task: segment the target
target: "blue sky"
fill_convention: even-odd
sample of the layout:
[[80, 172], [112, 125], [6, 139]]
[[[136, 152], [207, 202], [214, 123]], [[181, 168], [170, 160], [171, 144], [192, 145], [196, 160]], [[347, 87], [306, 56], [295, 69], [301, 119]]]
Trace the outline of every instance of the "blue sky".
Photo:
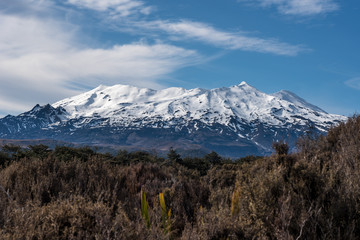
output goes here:
[[2, 0], [0, 5], [0, 115], [18, 114], [29, 109], [38, 103], [47, 104], [88, 90], [101, 85], [127, 84], [158, 89], [174, 86], [188, 88], [202, 87], [207, 89], [235, 85], [244, 81], [264, 92], [271, 93], [284, 89], [291, 91], [329, 112], [349, 116], [360, 111], [360, 2], [355, 0], [190, 0], [55, 0]]

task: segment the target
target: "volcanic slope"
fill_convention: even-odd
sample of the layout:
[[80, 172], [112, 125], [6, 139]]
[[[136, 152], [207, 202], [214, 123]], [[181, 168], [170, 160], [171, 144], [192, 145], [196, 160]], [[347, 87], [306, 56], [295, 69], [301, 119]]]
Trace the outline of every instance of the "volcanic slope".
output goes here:
[[111, 145], [134, 149], [167, 151], [170, 147], [184, 149], [200, 149], [204, 151], [214, 150], [223, 155], [234, 157], [249, 155], [270, 154], [273, 141], [287, 141], [293, 148], [297, 138], [306, 132], [310, 130], [316, 133], [325, 133], [329, 128], [341, 121], [346, 121], [345, 117], [328, 113], [290, 92], [284, 90], [270, 95], [262, 92], [244, 82], [228, 88], [220, 88], [208, 90], [199, 88], [187, 90], [182, 88], [171, 88], [160, 90], [141, 88], [125, 85], [101, 86], [82, 94], [62, 100], [51, 105], [36, 106], [30, 111], [16, 116], [8, 116], [0, 120], [0, 138], [47, 138], [78, 143]]

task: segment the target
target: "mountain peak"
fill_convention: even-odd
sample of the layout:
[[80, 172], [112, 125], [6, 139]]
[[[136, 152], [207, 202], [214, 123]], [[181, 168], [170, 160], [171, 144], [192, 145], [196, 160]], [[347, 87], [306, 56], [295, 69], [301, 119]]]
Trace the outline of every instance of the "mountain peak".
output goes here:
[[32, 112], [37, 111], [42, 107], [38, 104], [37, 104], [29, 111]]
[[232, 87], [246, 89], [252, 89], [258, 91], [260, 91], [246, 82], [244, 81], [243, 81], [239, 84]]
[[93, 91], [100, 91], [109, 87], [109, 86], [101, 84], [100, 85], [92, 90]]
[[241, 86], [249, 86], [249, 84], [247, 82], [243, 81], [238, 85]]

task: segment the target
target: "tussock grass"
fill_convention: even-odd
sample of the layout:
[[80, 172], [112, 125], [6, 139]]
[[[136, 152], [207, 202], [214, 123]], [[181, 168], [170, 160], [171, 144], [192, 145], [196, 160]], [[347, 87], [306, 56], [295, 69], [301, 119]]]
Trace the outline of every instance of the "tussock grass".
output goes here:
[[214, 153], [192, 163], [190, 158], [182, 159], [173, 152], [177, 160], [159, 158], [147, 153], [129, 153], [123, 150], [116, 157], [96, 153], [89, 149], [58, 148], [52, 151], [43, 146], [33, 146], [27, 150], [20, 149], [15, 146], [5, 147], [0, 153], [0, 239], [219, 239], [359, 239], [360, 233], [360, 117], [355, 116], [348, 121], [330, 130], [328, 136], [307, 136], [299, 141], [299, 152], [289, 154], [284, 143], [276, 146], [277, 154], [264, 158], [249, 157], [232, 162], [220, 158]]

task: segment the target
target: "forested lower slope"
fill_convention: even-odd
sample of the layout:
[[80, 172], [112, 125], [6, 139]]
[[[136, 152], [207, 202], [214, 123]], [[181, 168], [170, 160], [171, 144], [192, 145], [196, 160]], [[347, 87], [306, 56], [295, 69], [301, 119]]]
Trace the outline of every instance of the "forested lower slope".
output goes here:
[[309, 136], [299, 139], [299, 152], [288, 154], [288, 145], [281, 143], [273, 144], [277, 153], [266, 158], [246, 157], [233, 162], [220, 157], [215, 153], [208, 154], [203, 158], [182, 158], [174, 150], [170, 150], [167, 158], [161, 158], [142, 152], [129, 153], [123, 150], [115, 156], [107, 154], [99, 154], [88, 148], [80, 148], [58, 147], [54, 150], [49, 150], [43, 145], [31, 146], [26, 150], [13, 146], [4, 146], [0, 154], [1, 167], [0, 174], [0, 239], [358, 239], [360, 235], [360, 117], [356, 116], [330, 130], [327, 136]]

